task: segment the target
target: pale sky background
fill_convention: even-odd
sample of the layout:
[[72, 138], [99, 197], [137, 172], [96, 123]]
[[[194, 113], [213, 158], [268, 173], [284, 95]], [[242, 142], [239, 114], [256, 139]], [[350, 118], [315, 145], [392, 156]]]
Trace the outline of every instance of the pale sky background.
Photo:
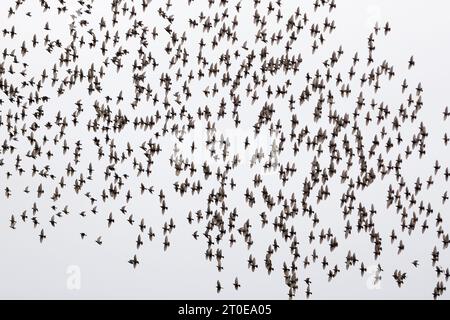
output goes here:
[[[254, 222], [253, 238], [255, 243], [251, 251], [258, 261], [259, 269], [253, 273], [247, 267], [248, 251], [240, 239], [232, 249], [224, 243], [224, 270], [218, 274], [215, 264], [204, 259], [205, 243], [203, 239], [195, 241], [191, 235], [196, 230], [203, 232], [202, 227], [187, 224], [186, 217], [189, 210], [205, 209], [205, 195], [214, 186], [213, 177], [204, 185], [203, 196], [186, 195], [180, 199], [173, 189], [173, 182], [184, 180], [184, 176], [176, 177], [167, 162], [174, 142], [166, 139], [163, 152], [158, 157], [151, 178], [130, 178], [128, 189], [141, 183], [155, 186], [155, 195], [135, 196], [126, 209], [135, 216], [136, 224], [131, 228], [118, 211], [123, 201], [98, 203], [99, 214], [82, 219], [77, 212], [90, 209], [88, 199], [81, 194], [74, 198], [71, 179], [58, 205], [69, 205], [72, 213], [59, 222], [56, 228], [49, 226], [51, 199], [41, 199], [39, 216], [48, 238], [40, 245], [38, 237], [41, 226], [34, 230], [30, 222], [24, 224], [19, 221], [16, 230], [9, 229], [9, 219], [14, 212], [17, 220], [25, 208], [30, 216], [35, 195], [21, 192], [26, 185], [38, 186], [39, 176], [30, 179], [28, 175], [6, 181], [7, 168], [13, 169], [16, 155], [0, 154], [6, 164], [0, 170], [0, 298], [11, 299], [287, 299], [287, 289], [281, 273], [283, 259], [290, 258], [288, 249], [284, 246], [273, 258], [276, 270], [269, 277], [264, 267], [264, 252], [273, 240], [274, 233], [271, 224], [261, 230], [258, 215], [264, 210], [259, 191], [254, 192], [259, 201], [251, 210], [244, 202], [243, 193], [254, 175], [243, 167], [235, 171], [234, 177], [240, 186], [229, 198], [229, 207], [238, 207], [240, 211], [239, 225], [249, 218]], [[393, 30], [387, 37], [378, 36], [376, 56], [379, 63], [386, 59], [395, 66], [396, 79], [380, 92], [384, 100], [396, 107], [400, 94], [400, 85], [404, 77], [408, 77], [411, 89], [420, 81], [424, 89], [424, 106], [418, 116], [428, 127], [427, 154], [420, 162], [415, 155], [404, 164], [404, 173], [411, 184], [419, 175], [424, 182], [433, 172], [432, 167], [437, 158], [442, 164], [441, 173], [430, 190], [421, 193], [425, 204], [431, 202], [444, 218], [444, 230], [449, 230], [448, 205], [442, 206], [440, 198], [448, 186], [441, 174], [449, 164], [449, 149], [443, 149], [442, 137], [449, 127], [442, 120], [442, 111], [449, 102], [450, 50], [449, 2], [442, 0], [425, 1], [415, 0], [336, 0], [337, 8], [331, 15], [338, 29], [327, 39], [323, 50], [312, 58], [309, 49], [305, 50], [303, 67], [314, 73], [318, 65], [342, 44], [346, 61], [342, 74], [348, 71], [354, 52], [358, 51], [362, 61], [365, 56], [368, 35], [377, 20], [382, 26], [388, 20]], [[423, 236], [418, 229], [411, 237], [401, 235], [407, 249], [399, 257], [387, 237], [394, 226], [398, 229], [399, 219], [392, 208], [385, 210], [386, 189], [391, 180], [377, 183], [357, 198], [367, 204], [374, 203], [378, 209], [377, 226], [383, 237], [383, 252], [378, 262], [373, 260], [373, 247], [366, 234], [354, 232], [348, 240], [343, 239], [343, 221], [338, 199], [345, 189], [338, 182], [331, 186], [332, 196], [317, 207], [323, 227], [332, 226], [341, 239], [338, 249], [331, 254], [323, 247], [318, 249], [320, 260], [325, 253], [331, 266], [338, 263], [342, 271], [330, 284], [319, 262], [305, 270], [299, 262], [300, 290], [295, 298], [304, 299], [304, 278], [312, 278], [312, 299], [430, 299], [438, 278], [430, 262], [432, 248], [436, 245], [441, 251], [439, 266], [450, 266], [450, 255], [432, 230]], [[42, 12], [38, 7], [38, 1], [28, 1], [19, 13], [7, 20], [7, 10], [15, 1], [7, 0], [0, 3], [0, 29], [9, 28], [14, 24], [18, 34], [15, 40], [0, 40], [0, 49], [15, 47], [18, 55], [23, 39], [29, 41], [35, 32], [42, 40], [44, 23], [49, 20], [53, 37], [67, 40], [70, 18]], [[57, 110], [63, 110], [70, 121], [76, 99], [84, 99], [86, 114], [92, 115], [92, 100], [83, 88], [74, 88], [71, 92], [51, 101], [44, 119], [52, 120]], [[355, 251], [368, 267], [381, 263], [385, 271], [379, 289], [368, 286], [370, 275], [360, 276], [359, 266], [346, 271], [344, 261], [348, 250]], [[174, 27], [181, 35], [186, 17], [196, 16], [207, 7], [198, 0], [189, 8], [184, 1], [173, 1]], [[125, 69], [118, 77], [115, 72], [103, 79], [103, 95], [115, 96], [123, 88], [125, 97], [133, 92]], [[60, 55], [53, 56], [41, 49], [26, 56], [31, 75], [34, 71], [37, 78], [43, 67], [51, 68]], [[252, 5], [243, 0], [243, 5], [238, 33], [241, 40], [253, 40]], [[141, 216], [157, 235], [155, 240], [136, 251], [135, 241]], [[309, 159], [307, 155], [296, 163], [299, 172], [305, 167], [306, 172], [299, 173], [285, 186], [287, 195], [300, 188], [309, 169]], [[310, 226], [299, 216], [295, 222], [300, 241], [301, 260], [314, 249], [306, 242]], [[136, 141], [138, 146], [150, 137], [143, 131], [134, 131], [130, 129], [115, 137], [117, 144], [123, 146], [126, 141]], [[171, 247], [163, 253], [161, 225], [173, 217], [177, 229], [170, 235]], [[157, 25], [162, 35], [165, 25], [155, 11], [164, 1], [153, 1], [146, 14], [150, 25]], [[98, 29], [98, 20], [110, 10], [102, 1], [94, 1], [91, 27]], [[61, 160], [59, 151], [50, 162], [54, 171], [63, 172], [72, 156], [70, 152]], [[87, 163], [97, 158], [89, 135], [80, 168], [87, 168]], [[102, 61], [101, 57], [81, 49], [79, 63], [88, 68], [92, 62]], [[409, 273], [404, 285], [400, 290], [391, 276], [396, 268]], [[165, 191], [169, 210], [165, 216], [161, 216], [157, 194], [162, 187]], [[285, 1], [282, 6], [301, 7], [312, 13], [312, 1]], [[77, 130], [68, 131], [66, 139], [72, 143], [83, 138], [84, 127], [79, 126]], [[243, 129], [252, 127], [256, 109], [249, 109], [248, 114], [243, 113]], [[196, 52], [201, 33], [188, 29], [186, 34], [194, 46], [191, 52]], [[70, 289], [67, 284], [74, 269], [80, 276], [80, 289]], [[163, 57], [167, 37], [160, 43], [153, 43], [155, 57]], [[167, 62], [163, 61], [155, 75], [146, 74], [156, 86]], [[191, 100], [193, 111], [207, 103], [202, 95]], [[105, 219], [112, 210], [118, 221], [108, 231]], [[408, 137], [417, 131], [418, 122], [405, 126], [403, 134]], [[278, 192], [277, 175], [264, 177], [267, 184]], [[295, 86], [304, 87], [304, 70], [297, 78], [291, 78]], [[141, 264], [134, 270], [128, 262], [136, 252]], [[411, 55], [415, 56], [416, 67], [408, 72], [407, 63]], [[7, 201], [3, 191], [7, 185], [16, 195]], [[233, 290], [232, 283], [237, 275], [242, 285], [239, 291]], [[216, 280], [221, 280], [224, 290], [218, 295], [215, 290]], [[99, 193], [104, 184], [103, 173], [98, 169]], [[76, 1], [68, 1], [69, 12], [77, 8]], [[104, 245], [98, 246], [93, 240], [101, 234]], [[410, 263], [417, 258], [422, 264], [416, 270]], [[309, 15], [319, 23], [325, 14]], [[5, 129], [0, 127], [0, 144], [5, 138]], [[131, 23], [123, 18], [122, 30], [126, 30]], [[144, 108], [129, 117], [146, 115]], [[87, 233], [88, 238], [82, 242], [79, 235], [82, 231]], [[123, 61], [131, 65], [134, 58], [132, 54]], [[43, 184], [51, 193], [55, 183]], [[267, 25], [271, 33], [281, 27]], [[6, 102], [1, 108], [3, 117], [8, 107]], [[17, 143], [18, 149], [27, 147], [23, 141]], [[32, 18], [25, 18], [26, 11], [34, 13]], [[95, 192], [96, 183], [86, 187]], [[207, 80], [198, 85], [203, 89], [207, 84]], [[450, 298], [448, 289], [442, 298]], [[85, 121], [87, 115], [83, 114], [79, 122]], [[429, 218], [429, 225], [434, 225], [434, 218]], [[41, 167], [48, 162], [38, 160]], [[283, 119], [283, 110], [276, 114]], [[92, 158], [86, 157], [92, 150]], [[320, 230], [315, 228], [316, 237]]]

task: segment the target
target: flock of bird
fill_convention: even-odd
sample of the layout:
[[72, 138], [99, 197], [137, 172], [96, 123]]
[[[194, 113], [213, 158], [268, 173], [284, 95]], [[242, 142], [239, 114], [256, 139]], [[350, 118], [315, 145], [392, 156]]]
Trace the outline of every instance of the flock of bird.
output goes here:
[[[179, 229], [192, 231], [192, 241], [204, 241], [205, 258], [216, 265], [218, 274], [228, 265], [223, 250], [243, 243], [248, 256], [239, 259], [252, 271], [278, 275], [285, 285], [287, 298], [313, 295], [315, 278], [326, 277], [331, 285], [341, 272], [356, 272], [366, 277], [369, 265], [376, 265], [375, 281], [394, 281], [399, 288], [414, 278], [415, 270], [429, 264], [436, 272], [430, 298], [444, 295], [450, 271], [441, 261], [450, 243], [445, 211], [449, 196], [447, 191], [434, 189], [435, 180], [446, 186], [450, 173], [443, 160], [438, 158], [432, 168], [408, 169], [408, 160], [426, 158], [429, 132], [419, 113], [424, 106], [422, 84], [409, 81], [388, 60], [378, 61], [376, 43], [391, 33], [390, 23], [375, 24], [367, 39], [366, 52], [347, 52], [342, 45], [331, 49], [327, 45], [337, 29], [333, 17], [338, 0], [302, 1], [291, 10], [286, 0], [184, 0], [177, 4], [183, 12], [173, 11], [174, 2], [150, 0], [111, 0], [107, 2], [88, 0], [39, 1], [39, 10], [27, 11], [27, 0], [2, 1], [0, 75], [0, 184], [4, 192], [0, 203], [12, 202], [24, 206], [20, 211], [1, 214], [12, 230], [33, 225], [31, 238], [44, 244], [68, 215], [87, 220], [98, 215], [112, 233], [115, 224], [126, 224], [135, 235], [136, 249], [123, 262], [139, 269], [141, 251], [152, 242], [166, 250], [175, 245], [170, 236]], [[408, 262], [408, 268], [387, 270], [382, 261], [384, 252], [394, 252], [399, 261], [406, 260], [405, 251], [415, 254], [407, 239], [429, 236], [435, 241], [426, 255]], [[144, 197], [166, 220], [162, 225], [154, 225], [153, 213], [134, 212], [129, 206]], [[29, 22], [37, 12], [48, 21], [24, 31], [28, 23], [18, 26], [9, 22], [14, 18]], [[165, 177], [174, 187], [163, 189], [154, 169], [158, 163], [167, 166]], [[232, 284], [214, 280], [217, 293], [229, 287], [237, 290], [246, 283], [237, 276]], [[102, 236], [79, 230], [80, 240], [105, 245]], [[387, 87], [402, 95], [400, 104], [392, 103], [383, 91]], [[426, 190], [440, 193], [442, 203], [432, 203], [427, 196]], [[198, 208], [181, 207], [178, 200], [191, 198]], [[404, 60], [408, 71], [417, 67], [413, 56]], [[446, 134], [437, 141], [445, 151], [450, 139]], [[86, 207], [79, 211], [65, 201], [70, 198]], [[235, 141], [223, 133], [228, 129], [241, 133]], [[105, 87], [106, 79], [118, 79], [119, 87]], [[63, 17], [64, 27], [53, 26], [53, 17]], [[266, 252], [254, 252], [255, 243], [265, 243]], [[343, 221], [344, 229], [336, 229], [329, 221]], [[444, 124], [450, 115], [450, 109], [443, 107]], [[313, 265], [319, 265], [321, 272], [307, 273]], [[27, 185], [14, 183], [20, 177], [26, 177]], [[45, 61], [31, 57], [37, 51]], [[349, 248], [342, 257], [338, 247]], [[190, 9], [200, 2], [202, 11]], [[317, 57], [326, 57], [319, 63], [311, 63]], [[373, 188], [380, 183], [383, 194]]]

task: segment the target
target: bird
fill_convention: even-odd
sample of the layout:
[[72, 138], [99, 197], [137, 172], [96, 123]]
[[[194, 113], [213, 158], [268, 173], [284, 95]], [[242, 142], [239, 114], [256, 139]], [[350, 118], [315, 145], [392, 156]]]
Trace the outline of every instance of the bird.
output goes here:
[[46, 240], [46, 234], [45, 236], [44, 231], [45, 230], [41, 229], [39, 236], [40, 243], [42, 243], [45, 238]]
[[239, 282], [237, 276], [234, 281], [233, 285], [236, 291], [237, 290], [241, 287], [239, 286], [241, 286]]
[[137, 268], [136, 267], [139, 263], [138, 259], [137, 261], [137, 257], [138, 256], [134, 255], [133, 258], [128, 261], [133, 267], [133, 268]]
[[14, 217], [14, 215], [12, 215], [10, 219], [10, 228], [15, 229], [16, 227], [16, 221]]

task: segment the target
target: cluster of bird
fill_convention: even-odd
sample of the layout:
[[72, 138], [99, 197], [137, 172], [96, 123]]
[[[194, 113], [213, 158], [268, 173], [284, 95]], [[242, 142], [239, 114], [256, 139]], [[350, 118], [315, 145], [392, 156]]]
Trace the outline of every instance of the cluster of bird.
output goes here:
[[[450, 170], [437, 160], [428, 179], [415, 170], [407, 170], [407, 159], [421, 160], [427, 154], [428, 130], [419, 115], [424, 104], [422, 83], [411, 84], [386, 60], [378, 62], [375, 42], [391, 33], [390, 23], [376, 24], [368, 37], [367, 51], [347, 54], [341, 46], [332, 50], [326, 45], [337, 29], [332, 15], [336, 8], [336, 0], [303, 1], [291, 10], [286, 0], [184, 0], [176, 4], [184, 10], [173, 12], [173, 3], [148, 0], [110, 0], [107, 7], [102, 1], [39, 0], [39, 11], [27, 11], [28, 0], [4, 1], [1, 23], [2, 53], [0, 59], [0, 184], [4, 190], [2, 202], [23, 201], [23, 212], [8, 213], [10, 228], [15, 229], [30, 222], [38, 232], [38, 240], [44, 244], [54, 227], [69, 215], [79, 215], [83, 219], [100, 214], [109, 228], [120, 220], [130, 225], [130, 232], [137, 232], [136, 249], [126, 260], [135, 268], [139, 266], [139, 250], [147, 242], [158, 240], [165, 250], [170, 250], [170, 235], [175, 229], [195, 227], [193, 240], [205, 241], [205, 258], [217, 263], [218, 273], [227, 267], [223, 249], [242, 241], [248, 251], [248, 268], [254, 272], [278, 273], [286, 287], [288, 297], [293, 299], [300, 290], [310, 297], [317, 272], [304, 277], [311, 265], [319, 265], [330, 282], [343, 270], [355, 269], [364, 276], [369, 265], [377, 265], [375, 284], [386, 273], [380, 260], [384, 252], [394, 248], [399, 260], [403, 260], [408, 239], [435, 233], [429, 261], [408, 261], [408, 270], [393, 269], [390, 278], [400, 287], [407, 283], [416, 268], [429, 264], [435, 269], [436, 279], [431, 295], [436, 298], [444, 294], [450, 274], [449, 268], [440, 262], [450, 242], [444, 223], [444, 206], [448, 199], [447, 191], [442, 192], [442, 204], [429, 202], [424, 190], [432, 187], [436, 179], [448, 181]], [[161, 215], [185, 210], [183, 217], [173, 216], [160, 227], [152, 226], [152, 216], [144, 217], [128, 208], [131, 202], [141, 197], [159, 201]], [[10, 23], [13, 19], [31, 19], [38, 12], [49, 21], [30, 33]], [[153, 177], [155, 164], [168, 166], [166, 180], [174, 176], [173, 189], [163, 189]], [[250, 129], [238, 142], [244, 151], [235, 153], [233, 143], [220, 128]], [[402, 102], [394, 107], [382, 89], [394, 87], [400, 78], [400, 84], [395, 91], [402, 94]], [[342, 256], [339, 247], [355, 246], [357, 233], [368, 240], [367, 244]], [[200, 208], [182, 208], [177, 202], [169, 203], [167, 195], [178, 200], [190, 196]], [[370, 199], [362, 198], [363, 191], [371, 192], [377, 183], [386, 186], [386, 200], [378, 193]], [[78, 212], [60, 199], [88, 200], [86, 209]], [[48, 56], [53, 66], [46, 68], [40, 60], [28, 58], [34, 51]], [[253, 251], [255, 243], [269, 238], [264, 256]], [[52, 16], [65, 16], [66, 28], [52, 27]], [[119, 89], [104, 87], [107, 79], [123, 80]], [[255, 144], [260, 136], [270, 137], [267, 149]], [[28, 184], [19, 190], [15, 177], [27, 177]], [[190, 139], [190, 134], [197, 130], [205, 133], [203, 139]], [[414, 57], [404, 59], [409, 70], [415, 67]], [[333, 228], [331, 220], [343, 221], [344, 229]], [[91, 240], [102, 246], [102, 236], [95, 235]], [[114, 204], [114, 211], [103, 209], [102, 203]], [[374, 258], [363, 260], [361, 251], [369, 252]], [[231, 286], [238, 290], [241, 285], [237, 276]], [[217, 293], [227, 286], [217, 280]], [[444, 108], [444, 122], [450, 115], [449, 108]], [[445, 133], [442, 145], [447, 146], [450, 139]], [[190, 8], [200, 2], [201, 12]], [[90, 239], [81, 229], [81, 240]], [[98, 7], [108, 9], [99, 16]], [[325, 56], [324, 62], [311, 63]]]

